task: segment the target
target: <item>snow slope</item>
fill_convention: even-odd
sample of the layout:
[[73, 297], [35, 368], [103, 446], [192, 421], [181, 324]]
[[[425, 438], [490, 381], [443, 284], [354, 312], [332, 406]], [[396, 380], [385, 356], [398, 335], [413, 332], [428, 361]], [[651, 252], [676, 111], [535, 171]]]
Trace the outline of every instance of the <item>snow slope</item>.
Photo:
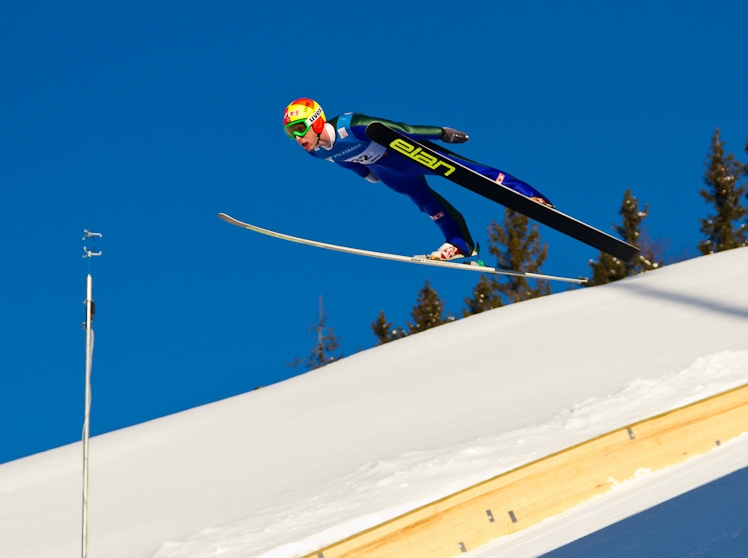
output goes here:
[[[91, 445], [90, 514], [90, 555], [98, 557], [163, 558], [220, 556], [278, 558], [302, 555], [455, 491], [591, 437], [748, 382], [748, 249], [740, 249], [688, 261], [606, 286], [576, 290], [497, 309], [348, 357], [340, 362], [257, 391], [94, 438]], [[0, 555], [18, 558], [48, 556], [64, 558], [80, 556], [81, 460], [80, 443], [0, 465]], [[96, 362], [93, 375], [106, 373], [106, 363]]]

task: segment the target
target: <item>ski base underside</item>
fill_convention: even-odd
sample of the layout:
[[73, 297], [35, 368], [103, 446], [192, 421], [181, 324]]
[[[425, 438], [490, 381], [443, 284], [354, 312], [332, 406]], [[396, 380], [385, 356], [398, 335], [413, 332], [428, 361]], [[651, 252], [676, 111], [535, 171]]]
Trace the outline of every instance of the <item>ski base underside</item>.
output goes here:
[[293, 236], [265, 229], [236, 219], [224, 213], [219, 213], [218, 216], [227, 223], [265, 235], [283, 240], [335, 251], [368, 257], [444, 268], [471, 271], [490, 274], [523, 277], [531, 279], [536, 279], [574, 283], [584, 283], [588, 279], [580, 278], [571, 278], [511, 270], [500, 269], [482, 265], [477, 261], [472, 260], [458, 261], [448, 261], [430, 260], [426, 255], [412, 256], [407, 256], [373, 251], [336, 245]]

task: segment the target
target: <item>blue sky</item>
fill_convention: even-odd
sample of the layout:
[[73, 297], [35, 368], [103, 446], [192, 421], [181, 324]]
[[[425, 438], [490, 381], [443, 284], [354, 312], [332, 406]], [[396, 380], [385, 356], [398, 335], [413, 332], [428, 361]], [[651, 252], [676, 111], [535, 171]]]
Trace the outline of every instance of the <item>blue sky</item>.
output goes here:
[[[0, 392], [0, 463], [79, 440], [83, 421], [85, 282], [90, 263], [96, 306], [91, 434], [99, 434], [235, 395], [298, 374], [285, 363], [307, 355], [313, 343], [306, 328], [315, 322], [320, 295], [347, 355], [375, 344], [369, 325], [382, 309], [393, 323], [404, 325], [419, 289], [427, 279], [456, 314], [478, 278], [470, 274], [367, 259], [281, 242], [232, 227], [216, 218], [221, 211], [264, 227], [327, 242], [406, 254], [429, 252], [442, 242], [436, 227], [405, 198], [310, 157], [283, 135], [281, 119], [284, 105], [301, 95], [318, 99], [329, 117], [349, 110], [412, 123], [456, 127], [472, 138], [457, 152], [515, 174], [549, 196], [559, 209], [610, 233], [627, 187], [650, 210], [649, 233], [666, 247], [669, 260], [693, 257], [701, 237], [698, 220], [710, 211], [698, 195], [712, 135], [719, 126], [727, 149], [743, 160], [748, 126], [745, 28], [748, 6], [740, 1], [632, 3], [612, 7], [600, 2], [478, 2], [459, 7], [451, 2], [321, 2], [270, 6], [247, 2], [7, 3], [0, 8], [0, 117], [0, 189], [2, 385]], [[541, 227], [550, 255], [542, 271], [558, 275], [587, 275], [595, 250]], [[485, 244], [487, 224], [503, 216], [503, 208], [437, 178], [431, 185], [464, 214], [476, 238]], [[102, 232], [102, 258], [83, 260], [83, 229]]]

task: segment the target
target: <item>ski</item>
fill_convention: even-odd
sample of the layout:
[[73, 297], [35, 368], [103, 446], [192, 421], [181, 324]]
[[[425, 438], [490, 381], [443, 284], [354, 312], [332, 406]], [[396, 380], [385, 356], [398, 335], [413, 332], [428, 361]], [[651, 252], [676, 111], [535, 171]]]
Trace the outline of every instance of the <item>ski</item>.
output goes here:
[[599, 230], [555, 209], [533, 201], [509, 188], [491, 180], [443, 155], [439, 152], [450, 152], [428, 141], [416, 141], [398, 132], [379, 122], [373, 122], [367, 126], [366, 133], [369, 138], [404, 157], [408, 158], [451, 181], [476, 193], [552, 228], [564, 234], [626, 262], [632, 262], [641, 252], [638, 248]]
[[336, 245], [293, 236], [265, 229], [236, 219], [224, 213], [219, 213], [218, 216], [227, 223], [265, 235], [283, 240], [335, 251], [368, 257], [452, 269], [464, 270], [499, 275], [503, 275], [573, 283], [584, 283], [588, 279], [580, 278], [570, 278], [527, 272], [499, 269], [482, 265], [478, 261], [468, 260], [462, 262], [458, 261], [441, 261], [428, 259], [427, 256], [408, 256], [378, 252], [367, 250]]

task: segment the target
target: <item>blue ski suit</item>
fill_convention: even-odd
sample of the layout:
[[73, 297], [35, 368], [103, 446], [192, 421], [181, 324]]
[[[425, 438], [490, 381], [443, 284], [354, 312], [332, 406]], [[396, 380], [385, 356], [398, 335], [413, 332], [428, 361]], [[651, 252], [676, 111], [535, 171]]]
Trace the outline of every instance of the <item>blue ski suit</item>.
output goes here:
[[[369, 139], [365, 132], [366, 125], [377, 120], [415, 140], [432, 139], [442, 139], [442, 127], [426, 126], [415, 126], [367, 116], [359, 113], [345, 113], [326, 122], [333, 143], [330, 149], [318, 147], [310, 152], [312, 156], [330, 161], [350, 170], [372, 182], [380, 181], [394, 191], [408, 196], [420, 210], [430, 216], [441, 231], [446, 241], [458, 247], [463, 254], [470, 255], [474, 248], [474, 242], [463, 217], [452, 205], [429, 187], [425, 177], [435, 173]], [[449, 151], [438, 151], [442, 155], [463, 165], [526, 196], [547, 199], [530, 185], [503, 171], [461, 157]]]

